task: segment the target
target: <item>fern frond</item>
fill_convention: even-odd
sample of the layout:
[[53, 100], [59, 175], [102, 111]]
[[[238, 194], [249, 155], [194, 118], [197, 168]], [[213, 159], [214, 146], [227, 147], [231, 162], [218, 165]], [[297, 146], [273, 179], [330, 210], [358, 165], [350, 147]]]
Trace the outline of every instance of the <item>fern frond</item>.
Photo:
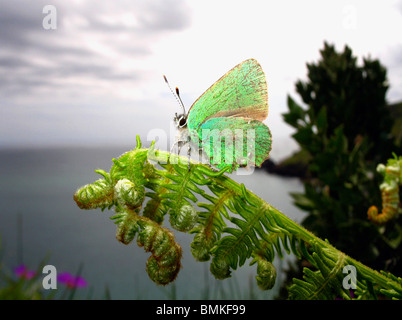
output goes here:
[[[297, 224], [270, 205], [247, 190], [243, 184], [238, 184], [224, 175], [225, 169], [215, 171], [207, 166], [193, 162], [189, 166], [185, 159], [176, 155], [170, 155], [171, 163], [162, 162], [168, 158], [166, 153], [154, 149], [152, 144], [151, 149], [142, 149], [138, 138], [136, 148], [113, 160], [113, 165], [109, 174], [101, 170], [96, 171], [104, 177], [81, 188], [74, 195], [74, 199], [79, 207], [85, 209], [102, 208], [114, 208], [116, 213], [112, 218], [117, 225], [116, 237], [121, 243], [128, 244], [137, 236], [137, 244], [151, 254], [146, 267], [148, 274], [154, 282], [164, 285], [174, 280], [180, 269], [182, 252], [172, 232], [162, 226], [167, 214], [173, 228], [180, 231], [189, 232], [195, 236], [190, 248], [194, 257], [200, 261], [211, 260], [210, 269], [216, 278], [223, 279], [230, 277], [232, 271], [242, 266], [251, 258], [251, 264], [257, 264], [257, 285], [264, 290], [272, 288], [276, 277], [276, 271], [272, 263], [277, 255], [280, 259], [286, 254], [294, 253], [296, 257], [308, 260], [314, 269], [304, 268], [304, 279], [295, 279], [289, 290], [290, 299], [317, 299], [352, 298], [348, 287], [344, 283], [345, 277], [344, 268], [351, 267], [356, 269], [355, 280], [353, 284], [356, 288], [354, 295], [359, 299], [375, 297], [380, 294], [396, 299], [402, 298], [402, 280], [392, 275], [375, 271], [349, 257]], [[153, 163], [159, 163], [158, 169]], [[201, 197], [207, 201], [201, 202]]]
[[200, 212], [199, 211], [198, 224], [190, 233], [195, 234], [193, 242], [191, 244], [191, 250], [194, 257], [199, 261], [206, 261], [210, 259], [210, 251], [217, 240], [221, 238], [221, 235], [226, 224], [223, 218], [224, 216], [227, 220], [229, 216], [226, 209], [226, 204], [229, 198], [233, 196], [233, 192], [229, 190], [223, 192], [221, 197], [217, 198], [204, 193], [203, 196], [212, 203], [210, 204], [202, 203], [198, 203], [198, 207], [206, 209]]

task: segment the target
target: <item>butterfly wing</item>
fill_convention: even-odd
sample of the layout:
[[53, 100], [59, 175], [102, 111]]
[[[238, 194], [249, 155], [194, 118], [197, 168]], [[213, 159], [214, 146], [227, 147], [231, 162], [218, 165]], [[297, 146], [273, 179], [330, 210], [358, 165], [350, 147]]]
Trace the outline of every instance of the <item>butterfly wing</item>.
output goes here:
[[264, 73], [261, 67], [257, 61], [253, 59], [249, 59], [236, 66], [224, 75], [196, 100], [189, 111], [187, 122], [188, 128], [192, 130], [198, 130], [200, 126], [210, 119], [221, 117], [242, 117], [262, 121], [268, 116], [267, 87]]
[[220, 169], [224, 168], [228, 166], [234, 170], [241, 166], [251, 165], [260, 167], [263, 162], [269, 157], [272, 141], [271, 133], [268, 127], [260, 121], [248, 118], [238, 117], [219, 117], [209, 119], [203, 123], [197, 131], [192, 130], [192, 135], [198, 135], [199, 146], [209, 159], [211, 164], [215, 165]]

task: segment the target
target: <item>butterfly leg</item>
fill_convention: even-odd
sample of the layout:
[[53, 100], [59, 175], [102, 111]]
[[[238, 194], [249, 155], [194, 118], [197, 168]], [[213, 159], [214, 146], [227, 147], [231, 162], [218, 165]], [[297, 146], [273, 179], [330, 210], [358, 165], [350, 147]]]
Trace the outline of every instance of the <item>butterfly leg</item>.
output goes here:
[[210, 165], [210, 161], [209, 161], [205, 152], [201, 145], [196, 147], [196, 152], [198, 152], [198, 160], [200, 163]]
[[191, 150], [191, 145], [188, 141], [188, 154], [187, 152], [188, 158], [188, 169], [190, 172], [190, 166]]
[[177, 143], [178, 147], [178, 151], [177, 154], [180, 155], [181, 149], [185, 143], [182, 142], [184, 141], [178, 141]]
[[177, 144], [178, 149], [178, 153], [176, 154], [180, 154], [180, 148], [181, 150], [180, 143], [182, 141], [178, 140], [175, 140], [175, 141], [172, 146], [169, 153], [168, 158], [168, 163], [170, 163], [170, 159], [171, 153], [173, 153], [174, 148]]
[[187, 144], [188, 144], [188, 168], [190, 172], [190, 160], [191, 150], [191, 146], [189, 142], [190, 141], [188, 138], [188, 141], [178, 141], [178, 155], [180, 154], [181, 150], [181, 148]]

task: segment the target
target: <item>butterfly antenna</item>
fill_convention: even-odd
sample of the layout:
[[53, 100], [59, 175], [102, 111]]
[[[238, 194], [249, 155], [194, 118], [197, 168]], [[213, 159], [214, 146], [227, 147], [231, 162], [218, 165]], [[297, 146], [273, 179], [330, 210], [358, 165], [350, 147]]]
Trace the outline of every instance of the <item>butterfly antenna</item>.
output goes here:
[[172, 89], [165, 75], [163, 75], [164, 79], [173, 95], [174, 95], [176, 99], [182, 108], [183, 110], [183, 114], [186, 114], [185, 108], [183, 103], [179, 94], [179, 90], [176, 86], [176, 90], [174, 92]]

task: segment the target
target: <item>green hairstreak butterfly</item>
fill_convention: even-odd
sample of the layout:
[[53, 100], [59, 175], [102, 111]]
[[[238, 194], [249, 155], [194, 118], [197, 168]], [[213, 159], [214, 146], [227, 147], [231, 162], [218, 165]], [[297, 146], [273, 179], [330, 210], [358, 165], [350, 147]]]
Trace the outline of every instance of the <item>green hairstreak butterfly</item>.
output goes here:
[[177, 141], [178, 153], [184, 144], [189, 143], [202, 152], [210, 164], [214, 165], [220, 169], [227, 168], [229, 172], [235, 170], [239, 167], [250, 166], [260, 166], [268, 158], [272, 143], [272, 138], [269, 128], [262, 122], [268, 115], [268, 100], [267, 85], [264, 73], [258, 62], [254, 59], [248, 59], [234, 67], [217, 81], [195, 101], [187, 113], [186, 112], [176, 87], [176, 95], [183, 109], [183, 114], [176, 114], [174, 120], [179, 131]]

